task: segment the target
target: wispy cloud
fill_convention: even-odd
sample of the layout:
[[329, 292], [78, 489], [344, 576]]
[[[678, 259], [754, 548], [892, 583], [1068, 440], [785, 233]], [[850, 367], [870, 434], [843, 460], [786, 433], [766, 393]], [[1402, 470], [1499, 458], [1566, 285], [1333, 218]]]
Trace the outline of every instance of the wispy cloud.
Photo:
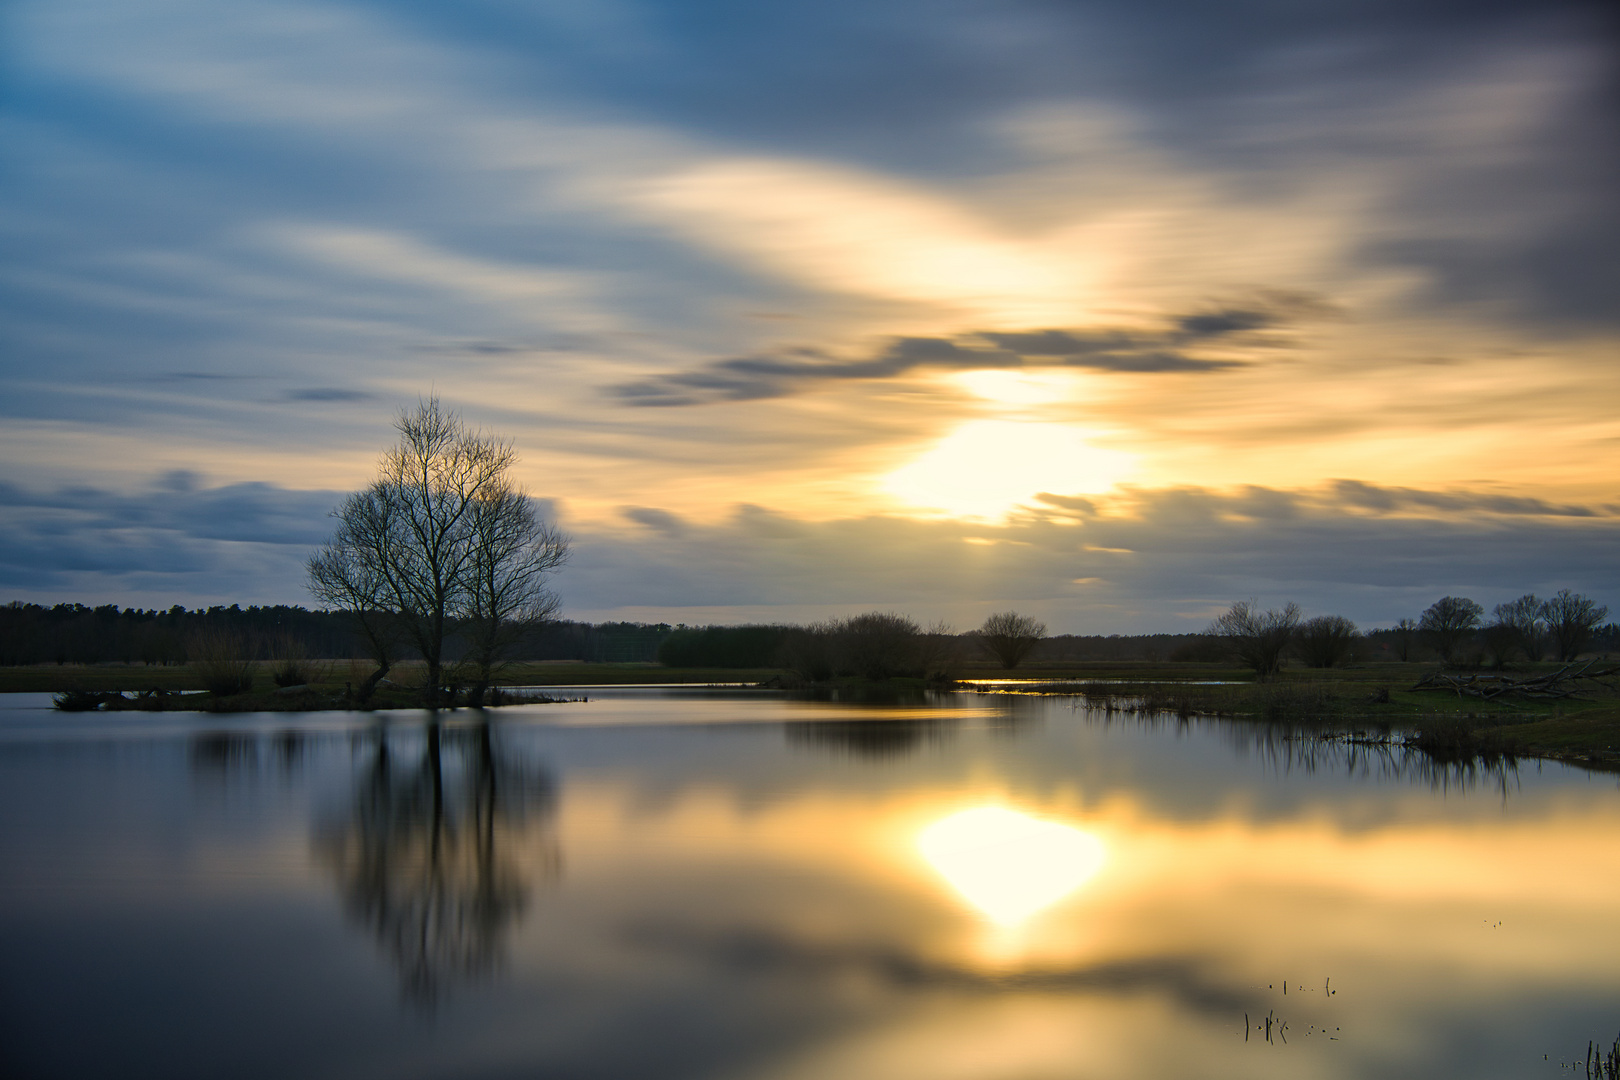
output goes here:
[[[893, 378], [921, 368], [943, 371], [1061, 366], [1087, 370], [1138, 373], [1211, 372], [1239, 366], [1246, 361], [1231, 357], [1232, 349], [1252, 356], [1274, 344], [1262, 332], [1285, 327], [1301, 310], [1318, 313], [1331, 309], [1320, 301], [1289, 297], [1286, 305], [1215, 308], [1175, 317], [1168, 327], [1155, 330], [1090, 330], [983, 331], [950, 337], [899, 337], [874, 355], [858, 359], [839, 359], [808, 348], [717, 361], [699, 369], [614, 385], [610, 392], [632, 404], [660, 406], [697, 404], [714, 400], [751, 400], [783, 396], [819, 382]], [[1197, 348], [1221, 345], [1228, 353], [1222, 356], [1197, 355]]]

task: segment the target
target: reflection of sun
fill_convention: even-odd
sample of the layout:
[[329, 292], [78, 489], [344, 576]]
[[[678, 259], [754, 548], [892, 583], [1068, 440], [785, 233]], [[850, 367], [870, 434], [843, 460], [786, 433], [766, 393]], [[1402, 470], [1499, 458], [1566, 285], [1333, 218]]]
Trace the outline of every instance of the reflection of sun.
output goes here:
[[914, 506], [963, 516], [996, 517], [1043, 491], [1061, 494], [1095, 493], [1107, 490], [1128, 475], [1135, 459], [1130, 454], [1091, 446], [1077, 429], [1063, 424], [990, 420], [965, 423], [920, 457], [886, 476], [883, 486], [887, 492]]
[[1034, 818], [1014, 810], [989, 805], [959, 812], [929, 826], [918, 838], [918, 848], [927, 860], [968, 902], [1003, 927], [1015, 926], [1079, 888], [1099, 870], [1105, 854], [1102, 843], [1092, 835], [1062, 823]]

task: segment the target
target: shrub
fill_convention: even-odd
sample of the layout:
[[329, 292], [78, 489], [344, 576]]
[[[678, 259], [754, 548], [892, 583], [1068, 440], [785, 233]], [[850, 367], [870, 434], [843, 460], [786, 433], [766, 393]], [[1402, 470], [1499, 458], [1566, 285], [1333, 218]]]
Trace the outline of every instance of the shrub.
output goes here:
[[979, 631], [979, 639], [984, 648], [996, 657], [1003, 669], [1010, 670], [1015, 668], [1046, 634], [1047, 626], [1033, 618], [1020, 615], [1013, 610], [989, 616]]
[[1342, 616], [1329, 615], [1312, 618], [1302, 623], [1295, 632], [1295, 647], [1305, 665], [1316, 668], [1331, 668], [1345, 661], [1349, 656], [1358, 636], [1354, 623]]
[[839, 666], [869, 679], [882, 680], [898, 675], [918, 673], [918, 650], [920, 627], [912, 619], [895, 613], [869, 612], [837, 623], [834, 633], [837, 655], [842, 662]]

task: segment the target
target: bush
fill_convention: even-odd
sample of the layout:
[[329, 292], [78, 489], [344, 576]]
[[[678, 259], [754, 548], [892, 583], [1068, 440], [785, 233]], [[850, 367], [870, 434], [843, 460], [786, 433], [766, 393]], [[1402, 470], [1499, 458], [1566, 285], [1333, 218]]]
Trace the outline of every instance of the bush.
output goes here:
[[838, 666], [872, 680], [883, 680], [897, 675], [920, 674], [918, 650], [920, 631], [919, 625], [908, 617], [893, 613], [870, 612], [837, 623], [834, 633], [837, 654], [842, 663]]
[[677, 629], [660, 643], [657, 650], [657, 661], [669, 667], [762, 668], [776, 666], [780, 651], [785, 641], [794, 631], [788, 627], [769, 625], [745, 625]]
[[1355, 624], [1343, 616], [1327, 615], [1305, 620], [1295, 631], [1295, 648], [1306, 665], [1315, 668], [1331, 668], [1345, 661], [1349, 656], [1358, 636]]
[[1005, 670], [1013, 670], [1046, 635], [1047, 625], [1033, 618], [1019, 615], [1015, 610], [990, 615], [978, 632], [981, 645], [996, 658]]

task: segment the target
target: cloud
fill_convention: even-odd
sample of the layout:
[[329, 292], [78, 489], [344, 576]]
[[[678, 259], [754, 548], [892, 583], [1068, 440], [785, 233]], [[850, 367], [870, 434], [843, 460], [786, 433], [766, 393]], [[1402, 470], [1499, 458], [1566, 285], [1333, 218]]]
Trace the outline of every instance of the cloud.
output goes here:
[[726, 400], [752, 400], [786, 396], [818, 383], [894, 378], [919, 369], [951, 371], [1056, 366], [1088, 370], [1133, 373], [1215, 372], [1240, 366], [1247, 362], [1229, 357], [1190, 356], [1182, 346], [1218, 340], [1256, 350], [1271, 344], [1251, 333], [1276, 327], [1283, 321], [1277, 312], [1257, 309], [1227, 309], [1178, 317], [1170, 327], [1153, 331], [1099, 330], [984, 331], [951, 337], [898, 337], [872, 356], [853, 360], [833, 358], [811, 348], [716, 361], [700, 369], [610, 386], [610, 394], [632, 405], [675, 406]]
[[1224, 491], [1194, 488], [1128, 490], [1100, 497], [1041, 496], [1046, 507], [996, 525], [877, 516], [808, 522], [747, 506], [725, 521], [645, 540], [611, 533], [583, 534], [560, 585], [572, 608], [602, 617], [657, 617], [686, 622], [822, 618], [882, 606], [968, 626], [1009, 605], [1039, 616], [1057, 629], [1097, 633], [1196, 630], [1234, 599], [1297, 600], [1313, 613], [1342, 613], [1364, 624], [1386, 624], [1420, 611], [1441, 594], [1471, 595], [1487, 604], [1566, 586], [1605, 598], [1620, 596], [1620, 573], [1610, 555], [1620, 536], [1620, 515], [1609, 509], [1506, 501], [1487, 493], [1414, 491], [1342, 484], [1292, 491], [1253, 487]]
[[1604, 509], [1570, 504], [1555, 504], [1532, 497], [1464, 492], [1435, 492], [1396, 487], [1382, 487], [1358, 481], [1339, 480], [1332, 483], [1333, 494], [1345, 505], [1385, 513], [1413, 510], [1481, 511], [1493, 514], [1520, 516], [1592, 517], [1608, 516]]
[[[1132, 489], [1086, 498], [1049, 494], [1002, 525], [873, 515], [816, 522], [757, 505], [738, 506], [727, 518], [704, 524], [657, 507], [629, 506], [619, 512], [634, 531], [562, 522], [574, 537], [574, 558], [555, 580], [571, 618], [698, 622], [799, 621], [886, 607], [967, 627], [1008, 606], [1037, 616], [1060, 632], [1120, 633], [1198, 629], [1234, 599], [1296, 600], [1312, 612], [1342, 613], [1363, 624], [1385, 624], [1420, 611], [1441, 594], [1468, 595], [1489, 605], [1566, 586], [1620, 606], [1620, 572], [1611, 556], [1620, 540], [1620, 510], [1544, 503], [1464, 490], [1433, 492], [1340, 481], [1313, 489]], [[328, 535], [339, 492], [291, 490], [264, 483], [207, 486], [198, 476], [170, 476], [142, 491], [120, 494], [88, 487], [35, 491], [0, 485], [0, 585], [20, 599], [150, 605], [246, 602], [306, 603], [302, 561]]]
[[645, 507], [623, 507], [620, 512], [624, 518], [667, 536], [678, 536], [686, 532], [686, 523], [677, 515], [661, 509]]
[[304, 558], [331, 532], [327, 512], [341, 500], [341, 492], [296, 491], [257, 481], [208, 487], [197, 473], [177, 469], [162, 476], [148, 490], [122, 493], [81, 486], [35, 491], [0, 483], [0, 504], [6, 515], [0, 527], [0, 587], [31, 599], [121, 597], [120, 603], [279, 602], [308, 602], [301, 583]]
[[309, 387], [288, 391], [285, 396], [288, 400], [312, 402], [356, 402], [374, 399], [376, 395], [365, 391], [331, 387]]

